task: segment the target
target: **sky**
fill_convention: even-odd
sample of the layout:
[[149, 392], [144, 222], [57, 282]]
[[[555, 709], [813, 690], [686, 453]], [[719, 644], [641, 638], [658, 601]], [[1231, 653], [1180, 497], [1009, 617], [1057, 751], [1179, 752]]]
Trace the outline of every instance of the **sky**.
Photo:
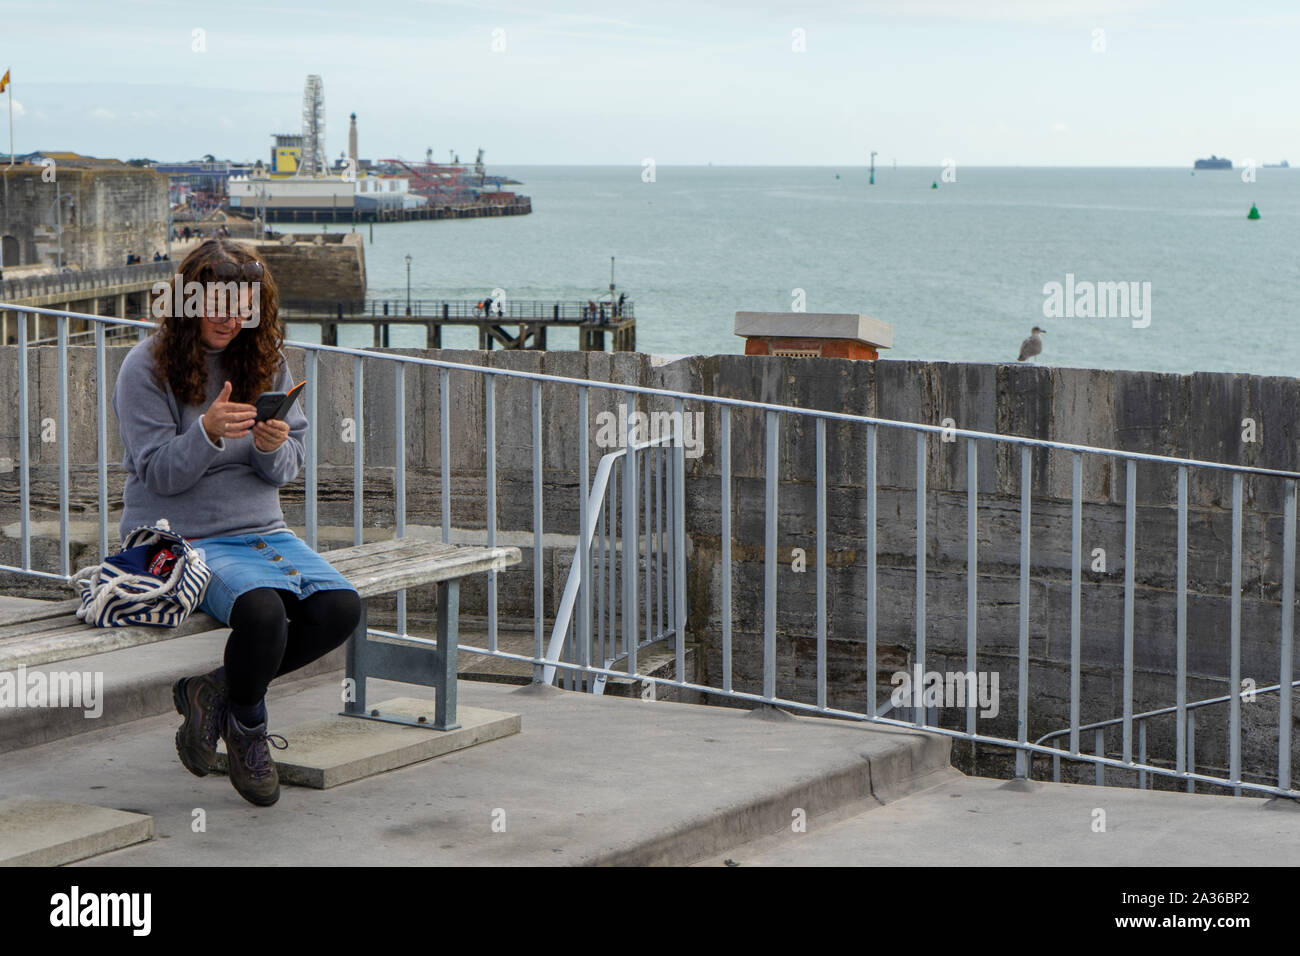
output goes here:
[[15, 151], [64, 150], [123, 158], [267, 160], [273, 133], [300, 131], [303, 82], [310, 72], [324, 79], [329, 156], [346, 150], [349, 112], [358, 114], [362, 158], [446, 159], [452, 149], [467, 161], [482, 147], [489, 165], [559, 164], [864, 165], [873, 149], [880, 164], [1004, 166], [1184, 166], [1211, 152], [1243, 162], [1300, 161], [1300, 5], [1294, 2], [1115, 0], [809, 0], [800, 3], [595, 0], [548, 4], [423, 0], [203, 3], [156, 0], [0, 0], [0, 69], [13, 72]]

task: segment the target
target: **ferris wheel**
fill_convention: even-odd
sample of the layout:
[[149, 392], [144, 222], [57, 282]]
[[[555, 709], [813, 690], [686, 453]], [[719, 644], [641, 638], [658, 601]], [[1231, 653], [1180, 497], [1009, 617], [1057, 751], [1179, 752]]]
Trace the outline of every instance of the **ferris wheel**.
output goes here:
[[325, 106], [322, 81], [320, 75], [313, 74], [307, 76], [304, 87], [302, 113], [302, 147], [301, 160], [297, 170], [299, 176], [322, 176], [326, 174], [328, 162], [325, 145]]

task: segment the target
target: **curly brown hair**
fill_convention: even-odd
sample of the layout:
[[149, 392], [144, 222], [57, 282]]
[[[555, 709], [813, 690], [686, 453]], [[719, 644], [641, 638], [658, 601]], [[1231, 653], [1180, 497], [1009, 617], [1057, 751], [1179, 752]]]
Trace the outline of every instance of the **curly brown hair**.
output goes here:
[[[243, 327], [226, 346], [222, 356], [232, 386], [231, 401], [253, 404], [259, 394], [271, 388], [281, 363], [280, 351], [284, 338], [284, 330], [278, 314], [278, 289], [266, 263], [250, 245], [214, 237], [203, 242], [186, 256], [167, 296], [175, 296], [175, 283], [180, 282], [183, 294], [188, 283], [220, 282], [216, 267], [226, 263], [243, 264], [253, 262], [261, 264], [263, 272], [260, 279], [259, 320], [255, 327]], [[179, 402], [186, 405], [199, 405], [205, 401], [207, 377], [201, 329], [202, 318], [174, 314], [168, 308], [162, 319], [154, 347], [155, 380], [161, 389], [166, 381]]]

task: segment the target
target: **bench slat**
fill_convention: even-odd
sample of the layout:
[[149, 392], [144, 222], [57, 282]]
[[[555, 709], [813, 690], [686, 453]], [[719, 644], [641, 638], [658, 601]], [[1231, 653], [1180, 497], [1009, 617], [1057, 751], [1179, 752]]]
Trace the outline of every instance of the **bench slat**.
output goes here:
[[74, 626], [55, 633], [34, 634], [25, 639], [12, 641], [0, 647], [0, 670], [11, 670], [23, 665], [30, 667], [131, 647], [164, 641], [226, 627], [207, 614], [194, 613], [174, 628], [148, 627], [92, 628], [74, 619]]
[[426, 557], [405, 559], [395, 564], [349, 575], [348, 579], [363, 597], [390, 592], [420, 585], [439, 582], [491, 570], [502, 570], [521, 561], [521, 554], [518, 548], [508, 547], [489, 548], [459, 548], [455, 553], [434, 559]]
[[[49, 606], [26, 612], [14, 611], [0, 619], [0, 670], [10, 670], [21, 665], [30, 667], [130, 647], [163, 641], [226, 627], [207, 614], [195, 613], [175, 628], [142, 627], [98, 628], [87, 626], [72, 615], [81, 603], [74, 599], [68, 601], [48, 602]], [[325, 552], [321, 555], [345, 576], [363, 598], [494, 570], [502, 570], [521, 561], [520, 549], [513, 547], [475, 547], [409, 539], [389, 539]]]
[[80, 607], [80, 598], [74, 598], [69, 600], [59, 601], [44, 601], [37, 605], [0, 612], [0, 628], [13, 624], [72, 614]]
[[351, 553], [351, 549], [335, 552], [328, 552], [321, 554], [330, 564], [347, 577], [356, 572], [372, 571], [407, 559], [434, 560], [453, 554], [458, 550], [458, 546], [437, 544], [426, 542], [415, 542], [377, 553], [359, 554]]

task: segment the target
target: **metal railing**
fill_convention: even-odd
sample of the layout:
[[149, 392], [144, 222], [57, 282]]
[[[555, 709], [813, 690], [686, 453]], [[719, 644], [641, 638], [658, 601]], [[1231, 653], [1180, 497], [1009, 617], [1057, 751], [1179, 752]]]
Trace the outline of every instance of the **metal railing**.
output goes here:
[[[354, 540], [362, 543], [365, 501], [366, 363], [393, 362], [394, 534], [406, 536], [405, 370], [422, 366], [439, 372], [441, 540], [451, 542], [451, 374], [476, 376], [483, 383], [485, 544], [496, 544], [498, 487], [497, 388], [502, 382], [528, 389], [533, 555], [533, 654], [511, 653], [499, 648], [497, 574], [489, 574], [486, 598], [487, 646], [462, 649], [532, 665], [536, 679], [561, 670], [592, 689], [614, 677], [743, 702], [769, 704], [806, 713], [915, 729], [1014, 751], [1017, 777], [1029, 774], [1029, 757], [1040, 754], [1117, 769], [1266, 794], [1300, 797], [1291, 780], [1291, 694], [1279, 694], [1275, 783], [1241, 767], [1241, 697], [1229, 694], [1228, 772], [1221, 775], [1198, 772], [1188, 745], [1189, 714], [1213, 701], [1188, 701], [1188, 486], [1190, 474], [1231, 476], [1231, 568], [1227, 687], [1241, 688], [1243, 479], [1282, 482], [1284, 503], [1278, 671], [1280, 684], [1293, 681], [1297, 473], [1124, 451], [624, 384], [587, 380], [292, 341], [306, 353], [305, 412], [309, 421], [317, 421], [321, 352], [352, 356], [355, 436], [352, 488]], [[1018, 608], [1015, 734], [978, 732], [975, 707], [967, 705], [964, 727], [940, 726], [925, 706], [912, 706], [910, 720], [878, 715], [879, 542], [882, 528], [895, 536], [900, 526], [880, 521], [878, 437], [914, 445], [915, 565], [910, 663], [923, 672], [931, 655], [927, 617], [927, 457], [933, 439], [966, 449], [965, 666], [973, 674], [977, 655], [979, 449], [982, 444], [1020, 453]], [[1121, 660], [1109, 662], [1122, 669], [1120, 757], [1083, 753], [1079, 736], [1093, 726], [1081, 720], [1081, 596], [1084, 458], [1124, 466], [1125, 550]], [[1133, 735], [1155, 712], [1134, 713], [1136, 482], [1139, 464], [1177, 469], [1174, 680], [1177, 751], [1172, 766], [1154, 764], [1133, 751]], [[1064, 454], [1071, 462], [1068, 750], [1030, 739], [1030, 541], [1034, 453]], [[815, 447], [795, 467], [810, 465], [815, 486], [815, 622], [809, 635], [811, 684], [807, 699], [778, 691], [778, 509], [782, 488], [782, 419], [814, 425]], [[864, 538], [863, 626], [853, 637], [861, 646], [867, 695], [857, 707], [831, 706], [828, 684], [828, 427], [857, 435], [837, 451], [862, 453], [861, 506], [854, 517], [837, 516], [836, 532], [857, 524]], [[687, 619], [686, 485], [696, 504], [713, 477], [685, 474], [684, 403], [703, 405], [717, 420], [721, 617], [718, 628], [720, 682], [689, 680], [683, 665]], [[545, 643], [543, 422], [542, 387], [573, 387], [578, 397], [575, 449], [552, 481], [578, 488], [578, 534], [574, 565], [548, 649]], [[746, 450], [762, 448], [762, 625], [752, 645], [734, 632], [733, 513], [738, 502], [753, 511], [758, 493], [738, 497], [733, 475], [732, 431], [744, 424]], [[623, 449], [600, 460], [594, 482], [589, 472], [591, 396], [672, 405], [670, 441], [640, 442], [630, 419], [622, 432]], [[58, 469], [60, 571], [42, 571], [31, 566], [29, 450], [26, 426], [19, 429], [21, 563], [0, 570], [69, 582], [69, 468], [67, 442], [60, 442]], [[95, 355], [98, 382], [105, 382], [104, 327], [153, 328], [145, 322], [2, 304], [0, 309], [56, 316], [58, 435], [68, 434], [67, 319], [96, 322]], [[97, 388], [99, 549], [107, 555], [106, 389]], [[306, 539], [315, 548], [318, 535], [318, 439], [308, 431], [304, 482]], [[655, 638], [672, 640], [678, 667], [673, 677], [655, 676], [638, 667], [638, 649]], [[19, 422], [28, 422], [27, 322], [19, 322]], [[762, 662], [758, 679], [737, 681], [733, 672], [736, 650]], [[408, 640], [404, 593], [398, 597], [397, 632], [370, 629], [374, 635]], [[616, 582], [615, 552], [623, 562]]]
[[[399, 322], [402, 318], [494, 320], [505, 323], [516, 321], [543, 321], [576, 325], [601, 321], [601, 307], [599, 302], [593, 315], [586, 302], [521, 299], [507, 299], [490, 313], [485, 312], [482, 303], [487, 299], [475, 300], [413, 300], [408, 304], [404, 298], [394, 297], [386, 299], [372, 299], [361, 305], [343, 303], [341, 311], [337, 306], [286, 307], [281, 309], [281, 316], [285, 322], [355, 320], [387, 319]], [[612, 323], [635, 318], [634, 303], [626, 299], [618, 312], [606, 301], [603, 314], [605, 322]]]
[[[1223, 779], [1198, 775], [1193, 770], [1183, 773], [1182, 768], [1196, 768], [1196, 714], [1201, 709], [1232, 702], [1253, 701], [1259, 696], [1277, 694], [1280, 701], [1291, 694], [1281, 694], [1282, 684], [1273, 685], [1205, 699], [1186, 704], [1183, 710], [1186, 722], [1178, 739], [1185, 741], [1183, 754], [1178, 757], [1174, 768], [1186, 782], [1187, 793], [1194, 793], [1197, 781], [1223, 786]], [[1150, 761], [1148, 754], [1148, 722], [1180, 713], [1176, 705], [1132, 715], [1132, 725], [1137, 731], [1137, 768], [1134, 782], [1137, 789], [1151, 789], [1154, 775], [1143, 769]], [[1082, 725], [1077, 729], [1081, 734], [1091, 731], [1093, 735], [1093, 754], [1099, 758], [1107, 755], [1107, 731], [1124, 727], [1124, 717]], [[1036, 746], [1068, 736], [1072, 729], [1067, 727], [1042, 736], [1035, 741]], [[1099, 786], [1105, 785], [1107, 763], [1095, 762], [1094, 783]], [[1052, 778], [1055, 783], [1061, 780], [1061, 752], [1054, 752], [1052, 756]], [[1289, 755], [1279, 751], [1279, 779], [1287, 778]], [[1300, 679], [1285, 686], [1289, 692], [1300, 687]], [[1131, 735], [1128, 744], [1130, 750], [1124, 752], [1123, 760], [1131, 762]], [[1029, 776], [1033, 775], [1033, 753], [1030, 753]], [[1240, 794], [1240, 787], [1234, 787], [1234, 793]], [[1064, 748], [1057, 744], [1058, 751]]]
[[[646, 442], [634, 443], [602, 457], [581, 508], [579, 541], [554, 621], [546, 659], [586, 667], [597, 661], [601, 670], [585, 689], [602, 694], [609, 674], [621, 659], [628, 674], [638, 671], [637, 652], [666, 639], [676, 651], [677, 675], [684, 672], [685, 627], [684, 594], [685, 546], [684, 513], [675, 490], [684, 485], [684, 458], [671, 446], [672, 435], [662, 435]], [[582, 689], [582, 671], [566, 670], [562, 679], [567, 689]], [[541, 670], [540, 681], [555, 683], [557, 666], [550, 663]], [[638, 574], [642, 575], [642, 590], [628, 589]], [[584, 587], [595, 593], [594, 601], [588, 601]], [[619, 509], [619, 485], [623, 488], [623, 507]]]
[[[65, 293], [83, 298], [105, 288], [121, 285], [170, 279], [180, 265], [174, 261], [147, 261], [132, 265], [90, 270], [68, 270], [63, 272], [21, 277], [0, 280], [0, 303], [10, 300]], [[80, 313], [63, 313], [81, 318]]]

